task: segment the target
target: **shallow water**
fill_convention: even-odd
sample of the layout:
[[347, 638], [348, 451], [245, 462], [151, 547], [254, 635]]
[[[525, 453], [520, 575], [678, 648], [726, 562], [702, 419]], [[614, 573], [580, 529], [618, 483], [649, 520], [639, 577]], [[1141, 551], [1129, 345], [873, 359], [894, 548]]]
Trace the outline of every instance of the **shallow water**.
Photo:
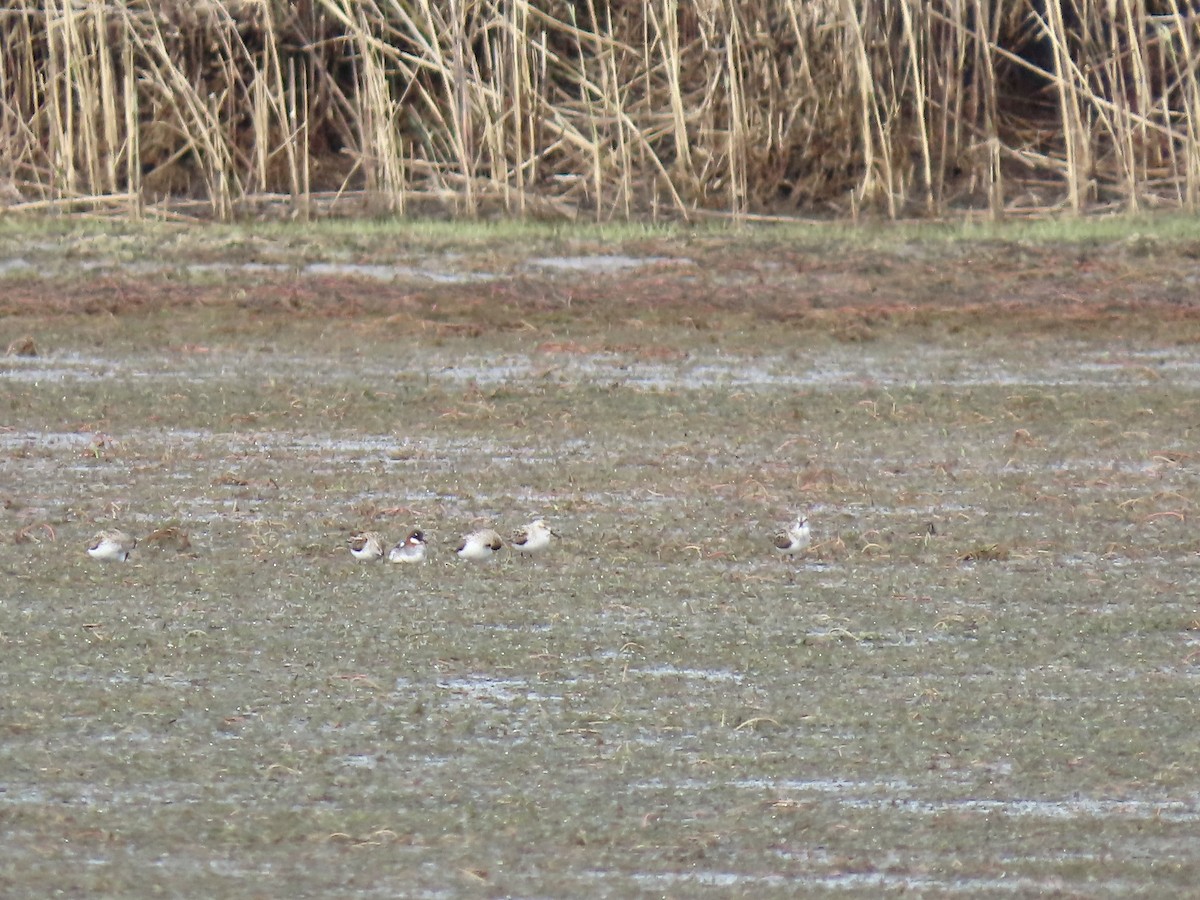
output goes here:
[[[140, 276], [172, 275], [193, 278], [235, 279], [287, 275], [303, 278], [345, 278], [389, 282], [408, 282], [457, 285], [495, 281], [500, 274], [483, 271], [466, 271], [454, 263], [462, 261], [456, 257], [429, 258], [421, 262], [356, 262], [336, 259], [296, 262], [225, 261], [220, 262], [72, 259], [56, 258], [53, 267], [18, 256], [0, 259], [0, 277], [60, 277], [92, 272]], [[693, 262], [685, 258], [612, 254], [591, 254], [587, 255], [530, 257], [522, 263], [525, 269], [563, 271], [580, 274], [599, 275], [658, 266], [693, 266]], [[44, 246], [37, 248], [44, 253], [57, 248]]]
[[[854, 346], [769, 334], [748, 351], [701, 334], [665, 359], [600, 347], [556, 354], [517, 334], [430, 341], [419, 335], [313, 333], [308, 325], [183, 334], [205, 352], [181, 353], [128, 322], [119, 347], [96, 337], [104, 323], [38, 340], [43, 356], [0, 360], [7, 406], [0, 456], [8, 542], [0, 546], [5, 741], [0, 787], [8, 860], [0, 885], [91, 894], [179, 893], [379, 896], [733, 894], [983, 894], [1187, 892], [1197, 879], [1196, 614], [1200, 547], [1193, 533], [1196, 363], [1190, 347], [1069, 339], [1013, 347], [893, 336]], [[486, 522], [506, 532], [543, 514], [562, 536], [547, 555], [470, 566], [452, 556], [459, 535]], [[394, 541], [412, 526], [430, 535], [430, 563], [417, 568], [353, 562], [344, 545], [350, 531], [371, 527]], [[94, 531], [116, 525], [144, 539], [130, 565], [100, 565], [82, 553]], [[772, 556], [771, 534], [802, 508], [814, 522], [814, 548], [791, 563]], [[190, 533], [188, 552], [147, 546], [146, 535], [168, 524]]]

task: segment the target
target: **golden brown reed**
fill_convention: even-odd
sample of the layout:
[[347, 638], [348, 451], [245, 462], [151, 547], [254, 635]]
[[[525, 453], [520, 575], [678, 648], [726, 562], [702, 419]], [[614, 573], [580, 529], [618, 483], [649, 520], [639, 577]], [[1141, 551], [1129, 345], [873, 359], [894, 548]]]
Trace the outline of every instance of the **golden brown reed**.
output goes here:
[[316, 213], [398, 212], [612, 218], [833, 214], [941, 215], [964, 209], [1000, 214], [1165, 206], [1194, 208], [1200, 191], [1200, 85], [1191, 62], [1200, 44], [1200, 22], [1180, 0], [1076, 0], [1075, 4], [943, 0], [305, 0], [301, 2], [81, 0], [0, 0], [6, 51], [0, 63], [0, 209], [107, 210], [130, 215], [203, 215], [226, 219], [272, 209], [303, 218]]

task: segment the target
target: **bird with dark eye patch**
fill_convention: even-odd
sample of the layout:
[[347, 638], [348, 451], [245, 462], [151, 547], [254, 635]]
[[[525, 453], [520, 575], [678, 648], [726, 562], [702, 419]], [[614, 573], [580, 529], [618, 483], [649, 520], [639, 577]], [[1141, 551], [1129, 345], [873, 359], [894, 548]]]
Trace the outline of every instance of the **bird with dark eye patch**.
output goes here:
[[421, 529], [413, 529], [403, 541], [399, 542], [389, 551], [388, 558], [390, 562], [401, 563], [420, 563], [425, 559], [427, 546], [425, 537]]

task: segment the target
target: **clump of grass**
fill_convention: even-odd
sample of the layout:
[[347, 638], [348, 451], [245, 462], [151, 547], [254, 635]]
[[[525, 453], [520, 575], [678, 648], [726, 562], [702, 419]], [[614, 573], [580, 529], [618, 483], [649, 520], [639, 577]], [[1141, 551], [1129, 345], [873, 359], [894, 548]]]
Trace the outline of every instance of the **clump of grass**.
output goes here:
[[192, 546], [188, 532], [177, 525], [168, 525], [157, 528], [140, 541], [142, 547], [153, 547], [165, 550], [169, 549], [181, 552], [190, 550]]
[[28, 335], [11, 341], [7, 347], [5, 355], [9, 356], [28, 357], [38, 357], [39, 351], [36, 342], [33, 337]]
[[979, 544], [972, 547], [960, 555], [959, 559], [964, 562], [983, 562], [1008, 561], [1012, 554], [1009, 548], [1001, 544], [994, 543], [992, 544]]

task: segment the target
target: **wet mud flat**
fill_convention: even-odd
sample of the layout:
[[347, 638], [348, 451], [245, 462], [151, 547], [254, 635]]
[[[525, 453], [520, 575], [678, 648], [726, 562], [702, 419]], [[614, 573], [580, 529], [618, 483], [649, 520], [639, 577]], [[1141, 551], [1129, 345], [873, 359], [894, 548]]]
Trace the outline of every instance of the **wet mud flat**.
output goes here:
[[[70, 895], [513, 896], [872, 896], [1185, 895], [1200, 878], [1200, 747], [1194, 739], [1200, 659], [1200, 541], [1194, 529], [1200, 366], [1192, 315], [1170, 289], [1128, 304], [1130, 281], [1095, 279], [1099, 294], [1056, 306], [1045, 278], [1003, 299], [1031, 310], [1024, 327], [981, 311], [1001, 273], [962, 262], [946, 273], [980, 308], [919, 297], [926, 261], [891, 258], [888, 273], [850, 269], [846, 281], [911, 292], [911, 305], [814, 302], [753, 254], [721, 269], [690, 248], [653, 246], [653, 265], [580, 272], [581, 251], [514, 288], [508, 261], [486, 260], [501, 280], [431, 285], [356, 275], [261, 272], [232, 284], [208, 273], [66, 276], [4, 282], [3, 344], [31, 335], [38, 355], [0, 357], [4, 410], [0, 441], [0, 597], [2, 892]], [[462, 532], [486, 523], [505, 533], [541, 514], [563, 537], [545, 556], [466, 565], [451, 553]], [[431, 559], [421, 567], [355, 562], [344, 547], [350, 531], [370, 527], [397, 541], [412, 526], [429, 534]], [[120, 526], [143, 539], [130, 564], [100, 564], [82, 552], [95, 531]], [[792, 562], [773, 556], [770, 538], [800, 510], [811, 516], [815, 544]], [[187, 546], [146, 536], [186, 531]]]

